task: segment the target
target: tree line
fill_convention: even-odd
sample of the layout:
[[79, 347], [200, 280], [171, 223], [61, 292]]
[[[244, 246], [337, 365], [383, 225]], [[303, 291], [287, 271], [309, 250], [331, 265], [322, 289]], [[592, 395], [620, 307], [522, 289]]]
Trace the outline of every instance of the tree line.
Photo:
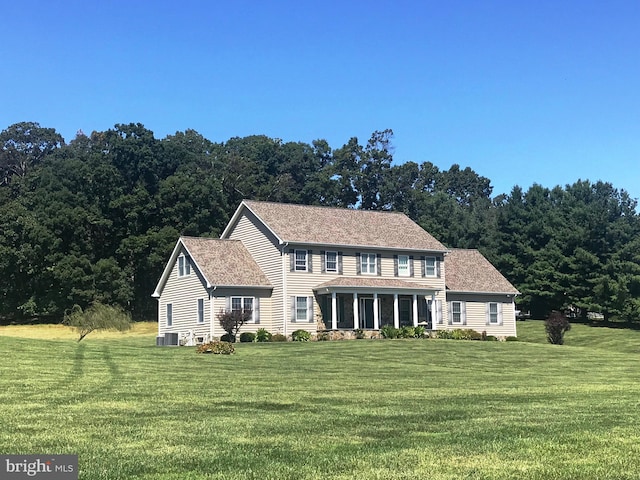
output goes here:
[[364, 145], [355, 137], [339, 148], [331, 148], [327, 141], [287, 142], [261, 135], [232, 138], [222, 143], [212, 142], [192, 129], [159, 139], [141, 124], [119, 124], [106, 131], [78, 135], [68, 143], [54, 130], [30, 121], [8, 126], [0, 135], [0, 321], [59, 320], [76, 305], [83, 309], [95, 303], [120, 306], [138, 319], [155, 319], [156, 302], [150, 296], [179, 234], [218, 236], [243, 198], [259, 200], [403, 212], [450, 248], [478, 248], [522, 293], [517, 300], [519, 307], [537, 316], [568, 307], [583, 317], [591, 311], [630, 321], [640, 320], [640, 224], [635, 199], [608, 183], [579, 180], [571, 185], [548, 188], [535, 184], [526, 191], [516, 185], [509, 193], [494, 196], [490, 180], [456, 164], [444, 171], [429, 162], [393, 164], [392, 130], [376, 131]]

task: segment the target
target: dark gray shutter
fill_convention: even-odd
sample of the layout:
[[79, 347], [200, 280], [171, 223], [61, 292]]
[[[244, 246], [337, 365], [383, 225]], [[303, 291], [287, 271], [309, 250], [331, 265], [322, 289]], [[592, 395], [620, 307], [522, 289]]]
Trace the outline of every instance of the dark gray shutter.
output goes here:
[[376, 254], [376, 260], [377, 266], [376, 264], [377, 275], [380, 276], [381, 276], [381, 254]]
[[443, 258], [441, 257], [436, 257], [435, 261], [436, 265], [435, 264], [436, 271], [436, 275], [439, 279], [441, 276], [441, 263], [443, 260]]
[[290, 271], [295, 271], [295, 250], [293, 249], [289, 249], [290, 265]]
[[447, 302], [448, 308], [448, 324], [451, 325], [452, 325], [453, 321], [453, 315], [452, 302]]
[[420, 258], [421, 266], [421, 272], [422, 272], [421, 276], [424, 277], [426, 276], [425, 265], [425, 256], [421, 256]]
[[312, 268], [313, 261], [312, 263], [312, 250], [308, 250], [307, 253], [307, 271], [311, 273], [312, 273], [313, 269]]
[[486, 321], [486, 325], [489, 326], [491, 324], [490, 319], [490, 302], [487, 302], [485, 305], [485, 311]]
[[338, 268], [338, 273], [341, 274], [343, 273], [343, 256], [342, 252], [338, 252], [337, 256]]
[[296, 298], [295, 296], [291, 296], [290, 299], [290, 308], [291, 306], [290, 318], [292, 322], [295, 322], [296, 318]]
[[356, 270], [358, 275], [362, 274], [361, 273], [361, 255], [360, 253], [356, 253]]
[[257, 324], [261, 323], [260, 322], [260, 298], [255, 297], [257, 298], [254, 298], [254, 310], [253, 314], [254, 322]]
[[498, 303], [498, 321], [499, 325], [503, 325], [503, 305], [502, 303]]
[[326, 252], [324, 251], [320, 251], [321, 259], [321, 273], [325, 273], [326, 271]]
[[414, 258], [413, 256], [409, 256], [409, 274], [412, 278], [414, 275]]
[[461, 310], [462, 324], [465, 325], [467, 324], [466, 315], [466, 301], [460, 302], [461, 304]]
[[394, 255], [394, 275], [397, 276], [398, 276], [398, 255]]
[[231, 297], [227, 297], [229, 296], [225, 297], [225, 310], [226, 312], [230, 312], [231, 310]]
[[308, 320], [311, 323], [315, 322], [314, 321], [314, 296], [310, 296], [306, 298], [308, 299], [307, 300]]

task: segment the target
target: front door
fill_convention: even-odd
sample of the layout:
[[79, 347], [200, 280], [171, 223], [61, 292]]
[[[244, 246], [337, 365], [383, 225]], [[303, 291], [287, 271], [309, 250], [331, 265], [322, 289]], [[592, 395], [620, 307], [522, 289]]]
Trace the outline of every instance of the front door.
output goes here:
[[365, 329], [374, 329], [374, 317], [373, 298], [361, 297], [360, 300], [359, 310], [359, 314], [360, 328]]

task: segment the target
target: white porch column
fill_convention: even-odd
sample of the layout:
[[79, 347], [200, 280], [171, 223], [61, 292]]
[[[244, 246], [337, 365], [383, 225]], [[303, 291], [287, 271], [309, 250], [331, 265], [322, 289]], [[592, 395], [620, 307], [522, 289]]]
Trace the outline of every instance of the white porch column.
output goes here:
[[357, 292], [353, 292], [353, 316], [354, 330], [359, 329], [359, 315], [358, 300], [358, 296]]
[[431, 328], [432, 330], [436, 330], [437, 320], [437, 312], [436, 299], [435, 294], [432, 294], [431, 301]]
[[394, 323], [394, 328], [399, 328], [399, 301], [398, 294], [394, 292], [394, 315], [393, 319]]
[[332, 292], [331, 297], [331, 329], [333, 330], [337, 330], [337, 296], [336, 292]]
[[417, 298], [418, 298], [416, 294], [414, 294], [413, 297], [413, 307], [412, 311], [413, 315], [413, 326], [416, 327], [418, 326], [418, 302]]
[[380, 327], [379, 322], [379, 310], [378, 312], [379, 301], [378, 294], [374, 292], [373, 303], [373, 313], [374, 317], [373, 319], [374, 323], [373, 326], [374, 330], [379, 330]]

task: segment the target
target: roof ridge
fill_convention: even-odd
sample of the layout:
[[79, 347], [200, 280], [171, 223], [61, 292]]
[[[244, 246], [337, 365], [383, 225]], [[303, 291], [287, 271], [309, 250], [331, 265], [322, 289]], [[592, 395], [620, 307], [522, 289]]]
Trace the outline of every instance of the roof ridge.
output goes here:
[[349, 211], [356, 212], [364, 212], [386, 214], [393, 214], [405, 216], [409, 218], [404, 212], [391, 210], [369, 210], [335, 206], [325, 205], [313, 205], [294, 203], [278, 202], [258, 200], [244, 199], [241, 201], [245, 203], [246, 202], [294, 207], [301, 208], [315, 208], [327, 210]]

